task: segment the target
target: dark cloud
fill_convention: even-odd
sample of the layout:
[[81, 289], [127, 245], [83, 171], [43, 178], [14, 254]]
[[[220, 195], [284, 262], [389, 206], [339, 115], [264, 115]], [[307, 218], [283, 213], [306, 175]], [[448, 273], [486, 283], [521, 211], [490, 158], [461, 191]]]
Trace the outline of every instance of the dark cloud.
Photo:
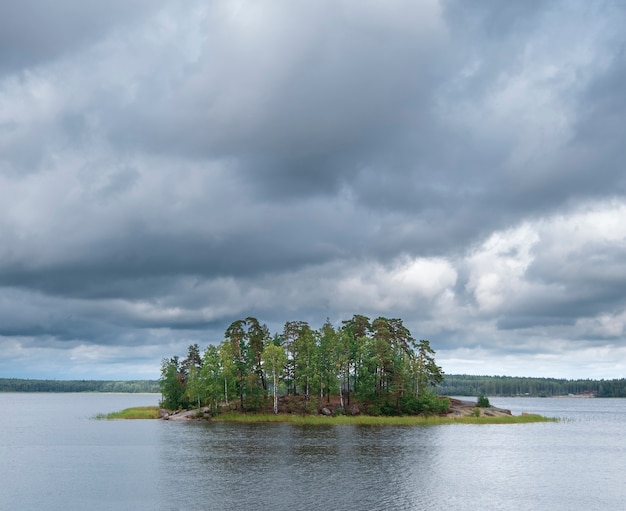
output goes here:
[[[67, 1], [52, 5], [30, 0], [7, 8], [0, 22], [0, 338], [5, 356], [0, 372], [36, 357], [31, 376], [92, 369], [102, 375], [157, 374], [159, 359], [185, 349], [187, 342], [219, 342], [227, 324], [254, 314], [276, 331], [288, 320], [306, 320], [318, 328], [327, 317], [338, 323], [356, 313], [402, 317], [417, 337], [429, 339], [444, 352], [446, 371], [523, 372], [531, 365], [551, 376], [617, 376], [626, 361], [623, 244], [626, 215], [622, 166], [624, 101], [624, 10], [620, 3], [459, 1], [321, 2], [109, 2], [105, 8]], [[602, 358], [583, 375], [585, 359]], [[566, 359], [552, 358], [572, 343]]]
[[153, 11], [161, 3], [147, 0], [113, 0], [106, 3], [87, 4], [76, 0], [62, 0], [53, 4], [36, 0], [25, 0], [3, 5], [3, 15], [0, 19], [0, 72], [19, 72], [34, 65], [41, 64], [65, 54], [80, 51], [83, 45], [96, 42], [109, 32], [130, 23], [135, 18]]

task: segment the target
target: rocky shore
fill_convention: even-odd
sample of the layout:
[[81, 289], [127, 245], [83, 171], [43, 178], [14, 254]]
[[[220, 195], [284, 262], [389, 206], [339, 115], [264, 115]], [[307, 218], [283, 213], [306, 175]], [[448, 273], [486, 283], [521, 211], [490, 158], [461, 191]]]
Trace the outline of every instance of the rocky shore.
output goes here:
[[496, 417], [511, 416], [512, 414], [510, 410], [499, 408], [493, 406], [478, 408], [476, 402], [460, 400], [458, 399], [450, 398], [450, 406], [446, 415], [451, 418], [471, 416], [478, 413], [482, 416], [491, 417]]
[[[457, 418], [471, 416], [501, 417], [513, 415], [510, 410], [500, 408], [492, 406], [478, 408], [476, 401], [466, 401], [453, 398], [450, 398], [450, 406], [446, 414], [442, 415], [451, 418]], [[195, 419], [210, 418], [210, 413], [208, 407], [200, 410], [187, 410], [171, 412], [163, 409], [159, 411], [159, 418], [166, 420], [190, 420]], [[332, 404], [319, 410], [322, 415], [333, 415]], [[351, 415], [359, 415], [359, 407], [353, 404], [348, 413]]]

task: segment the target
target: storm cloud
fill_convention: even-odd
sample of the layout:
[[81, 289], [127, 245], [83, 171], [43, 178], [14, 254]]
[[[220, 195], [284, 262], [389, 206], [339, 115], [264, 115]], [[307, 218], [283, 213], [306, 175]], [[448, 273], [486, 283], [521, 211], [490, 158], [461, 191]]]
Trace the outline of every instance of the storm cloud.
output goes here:
[[356, 314], [402, 318], [416, 338], [429, 338], [446, 373], [608, 378], [623, 377], [626, 370], [626, 130], [622, 127], [626, 118], [626, 11], [620, 2], [386, 1], [236, 1], [194, 2], [115, 1], [99, 7], [68, 0], [53, 4], [31, 0], [5, 7], [0, 25], [0, 376], [71, 378], [157, 378], [161, 358], [184, 353], [189, 343], [218, 343], [231, 321], [253, 315], [275, 332], [288, 320], [306, 320], [316, 329], [328, 318], [336, 324]]

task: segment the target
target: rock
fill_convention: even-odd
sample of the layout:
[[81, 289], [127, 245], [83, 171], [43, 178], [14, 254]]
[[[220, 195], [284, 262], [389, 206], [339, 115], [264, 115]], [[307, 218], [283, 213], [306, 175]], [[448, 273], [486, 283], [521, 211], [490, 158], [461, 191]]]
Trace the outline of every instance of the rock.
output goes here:
[[159, 418], [163, 419], [167, 419], [169, 417], [169, 413], [167, 410], [163, 409], [159, 409], [159, 415], [158, 413]]
[[189, 420], [193, 419], [197, 412], [196, 410], [184, 410], [175, 413], [169, 416], [167, 420]]
[[327, 416], [331, 416], [332, 414], [332, 413], [328, 408], [324, 407], [320, 410], [320, 414]]
[[450, 398], [450, 407], [447, 414], [450, 417], [461, 417], [474, 415], [476, 409], [480, 409], [480, 414], [490, 417], [495, 417], [508, 416], [512, 415], [510, 410], [503, 409], [492, 406], [488, 407], [480, 408], [477, 407], [477, 403], [468, 401], [464, 401], [453, 398]]
[[350, 410], [351, 415], [354, 416], [360, 415], [360, 410], [358, 406], [357, 405], [353, 405]]

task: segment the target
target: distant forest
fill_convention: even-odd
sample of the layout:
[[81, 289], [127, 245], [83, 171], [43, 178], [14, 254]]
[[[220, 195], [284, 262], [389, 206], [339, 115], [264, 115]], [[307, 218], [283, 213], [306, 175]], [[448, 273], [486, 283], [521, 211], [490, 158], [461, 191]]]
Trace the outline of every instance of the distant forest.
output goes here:
[[32, 379], [0, 378], [0, 392], [103, 392], [126, 393], [160, 393], [159, 381], [147, 380], [119, 381], [89, 380], [44, 380]]
[[[548, 378], [539, 378], [500, 376], [445, 375], [445, 379], [436, 388], [438, 395], [475, 397], [482, 395], [497, 397], [520, 396], [547, 397], [560, 395], [592, 393], [598, 397], [626, 397], [626, 379], [600, 380], [581, 379], [575, 380]], [[0, 378], [0, 392], [107, 392], [130, 393], [160, 393], [159, 380], [110, 381], [106, 380], [53, 380]]]
[[626, 379], [600, 380], [581, 379], [573, 380], [550, 378], [513, 377], [505, 376], [446, 375], [444, 381], [437, 386], [437, 392], [442, 395], [455, 396], [521, 396], [546, 397], [572, 394], [577, 395], [591, 394], [597, 397], [626, 397]]

